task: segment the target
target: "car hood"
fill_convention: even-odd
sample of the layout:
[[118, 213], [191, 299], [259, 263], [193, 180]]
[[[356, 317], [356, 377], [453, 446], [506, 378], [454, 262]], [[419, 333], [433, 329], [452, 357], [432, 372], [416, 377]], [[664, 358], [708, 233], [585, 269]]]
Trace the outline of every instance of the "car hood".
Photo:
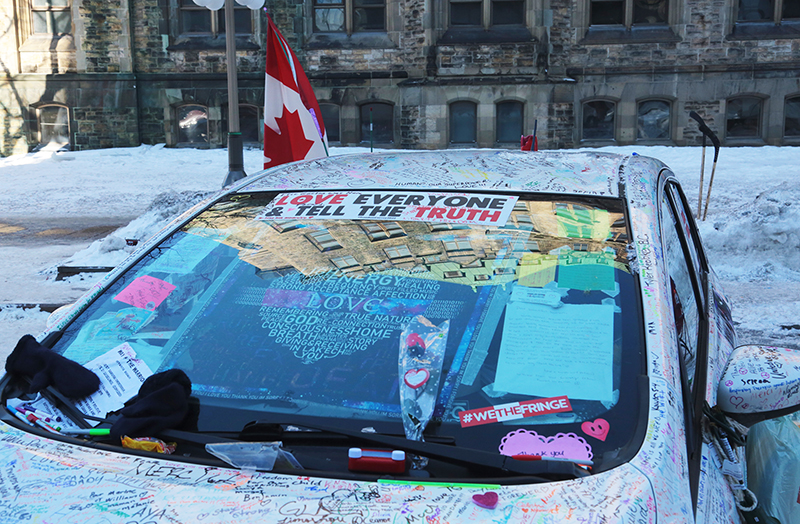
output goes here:
[[188, 522], [215, 523], [246, 522], [272, 523], [307, 522], [366, 523], [395, 522], [398, 516], [408, 522], [472, 522], [476, 521], [531, 522], [655, 522], [655, 497], [648, 479], [639, 469], [629, 464], [580, 480], [530, 485], [471, 487], [381, 483], [279, 475], [191, 464], [156, 458], [136, 456], [80, 446], [32, 435], [0, 422], [0, 517], [2, 521], [127, 523], [132, 522]]

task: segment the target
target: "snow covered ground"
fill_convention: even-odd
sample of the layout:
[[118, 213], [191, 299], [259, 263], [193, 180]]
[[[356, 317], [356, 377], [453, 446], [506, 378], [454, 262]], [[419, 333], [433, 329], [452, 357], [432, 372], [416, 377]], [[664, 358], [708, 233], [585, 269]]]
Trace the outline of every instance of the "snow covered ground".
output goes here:
[[[125, 239], [132, 238], [142, 240], [156, 232], [171, 218], [205, 195], [220, 188], [227, 171], [227, 150], [167, 149], [160, 145], [64, 153], [43, 152], [0, 159], [0, 363], [24, 333], [39, 334], [44, 328], [48, 314], [37, 308], [24, 308], [8, 304], [56, 304], [74, 301], [100, 277], [96, 273], [55, 281], [57, 265], [112, 266], [122, 261], [129, 252]], [[707, 220], [699, 225], [710, 259], [733, 305], [733, 317], [738, 326], [741, 343], [765, 343], [800, 349], [800, 186], [796, 182], [800, 156], [800, 147], [722, 148], [714, 180]], [[15, 225], [46, 217], [56, 223], [90, 222], [126, 225], [99, 241], [83, 242], [63, 238], [58, 241], [14, 244], [4, 240]], [[604, 147], [599, 150], [627, 154], [634, 152], [662, 160], [671, 167], [682, 184], [693, 209], [697, 203], [702, 149], [659, 146]], [[262, 153], [257, 150], [245, 151], [245, 172], [254, 173], [261, 169]], [[710, 178], [713, 148], [706, 150], [705, 186]], [[333, 148], [333, 155], [366, 150], [359, 148]]]

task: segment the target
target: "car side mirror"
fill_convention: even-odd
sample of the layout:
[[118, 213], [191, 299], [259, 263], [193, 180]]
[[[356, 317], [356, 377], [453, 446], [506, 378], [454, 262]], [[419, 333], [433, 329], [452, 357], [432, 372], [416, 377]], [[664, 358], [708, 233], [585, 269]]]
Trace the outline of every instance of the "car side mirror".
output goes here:
[[717, 402], [720, 409], [733, 419], [747, 426], [769, 419], [779, 417], [800, 410], [800, 351], [790, 349], [756, 345], [739, 346], [732, 352], [725, 371], [718, 387]]

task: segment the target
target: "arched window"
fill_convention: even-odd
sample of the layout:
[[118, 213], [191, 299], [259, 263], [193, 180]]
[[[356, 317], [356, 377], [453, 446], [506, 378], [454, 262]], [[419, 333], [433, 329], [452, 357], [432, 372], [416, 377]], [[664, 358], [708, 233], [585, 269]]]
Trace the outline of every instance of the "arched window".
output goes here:
[[641, 140], [668, 140], [671, 136], [670, 122], [671, 122], [670, 114], [671, 106], [670, 102], [662, 100], [648, 100], [639, 102], [637, 110], [637, 138]]
[[36, 107], [36, 112], [38, 127], [38, 132], [39, 148], [46, 146], [50, 144], [57, 145], [62, 147], [70, 144], [69, 109], [65, 106], [53, 104], [48, 104]]
[[756, 97], [739, 97], [728, 100], [726, 106], [726, 137], [733, 138], [756, 138], [760, 136], [760, 125], [763, 100]]
[[616, 105], [614, 102], [606, 100], [596, 100], [583, 103], [582, 108], [582, 140], [613, 140], [615, 137], [615, 115]]
[[183, 105], [176, 108], [177, 132], [177, 143], [185, 145], [208, 145], [208, 112], [206, 107], [199, 105]]
[[477, 103], [466, 101], [458, 101], [450, 104], [450, 142], [454, 144], [472, 144], [476, 143], [477, 129]]
[[784, 137], [800, 137], [800, 96], [796, 96], [787, 99], [785, 103], [784, 118]]
[[329, 142], [340, 142], [340, 108], [337, 104], [321, 103], [320, 108], [328, 139]]
[[522, 103], [517, 101], [504, 101], [496, 104], [496, 141], [499, 143], [518, 143], [523, 134], [523, 111], [524, 107]]
[[360, 108], [360, 124], [361, 134], [360, 141], [363, 143], [393, 143], [393, 107], [391, 104], [378, 102], [363, 104]]

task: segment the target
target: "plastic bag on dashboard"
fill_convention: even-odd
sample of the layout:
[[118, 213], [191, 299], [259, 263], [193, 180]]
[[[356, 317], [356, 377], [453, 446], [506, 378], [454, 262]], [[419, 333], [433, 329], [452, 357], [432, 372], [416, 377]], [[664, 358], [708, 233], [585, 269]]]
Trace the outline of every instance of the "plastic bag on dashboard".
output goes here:
[[399, 356], [400, 394], [403, 424], [406, 436], [410, 440], [421, 441], [424, 428], [431, 419], [437, 398], [449, 328], [449, 320], [437, 327], [423, 316], [417, 316], [405, 326], [401, 335]]

